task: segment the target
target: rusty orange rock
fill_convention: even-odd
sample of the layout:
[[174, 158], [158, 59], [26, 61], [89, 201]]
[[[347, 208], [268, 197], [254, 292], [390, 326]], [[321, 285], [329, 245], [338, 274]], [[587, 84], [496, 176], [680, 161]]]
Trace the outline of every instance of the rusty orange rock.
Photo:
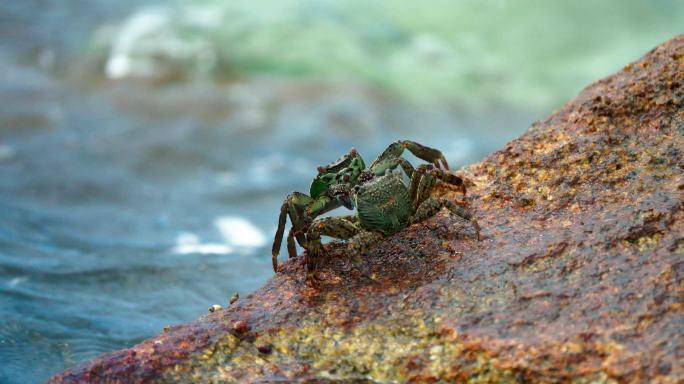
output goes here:
[[248, 331], [250, 327], [249, 326], [247, 322], [243, 320], [240, 320], [233, 323], [233, 330], [234, 330], [239, 333], [244, 333]]
[[[467, 199], [482, 228], [484, 240], [479, 242], [469, 235], [467, 223], [445, 212], [385, 239], [366, 256], [362, 272], [352, 266], [342, 246], [330, 245], [321, 271], [325, 280], [317, 290], [306, 286], [303, 258], [292, 259], [264, 287], [227, 309], [162, 334], [129, 349], [108, 354], [49, 380], [53, 383], [108, 382], [247, 382], [255, 380], [418, 382], [639, 382], [678, 383], [684, 379], [684, 39], [683, 35], [666, 42], [616, 74], [590, 85], [574, 100], [483, 161], [462, 170], [476, 185], [470, 188]], [[437, 192], [458, 200], [459, 193], [442, 186]], [[243, 321], [250, 326], [249, 332], [237, 332], [233, 325]], [[259, 352], [265, 344], [270, 353]]]

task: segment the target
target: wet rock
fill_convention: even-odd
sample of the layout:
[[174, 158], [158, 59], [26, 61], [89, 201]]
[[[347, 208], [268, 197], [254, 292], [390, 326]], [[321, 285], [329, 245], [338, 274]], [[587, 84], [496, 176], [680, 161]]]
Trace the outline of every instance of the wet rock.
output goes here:
[[247, 332], [250, 328], [248, 324], [245, 320], [240, 320], [233, 323], [233, 330], [237, 332], [238, 333], [243, 333]]
[[[589, 86], [577, 98], [480, 163], [462, 171], [477, 184], [469, 189], [468, 202], [482, 228], [483, 240], [478, 243], [465, 223], [445, 212], [387, 238], [367, 254], [361, 267], [353, 267], [343, 245], [330, 244], [321, 271], [323, 281], [317, 290], [306, 285], [304, 258], [290, 259], [264, 287], [225, 310], [158, 335], [130, 349], [107, 354], [51, 379], [51, 383], [105, 382], [248, 382], [257, 379], [315, 381], [437, 382], [651, 382], [670, 383], [683, 382], [684, 325], [684, 36], [664, 43], [618, 73]], [[459, 200], [459, 192], [443, 186], [435, 192]], [[266, 344], [271, 348], [267, 356], [262, 350]]]

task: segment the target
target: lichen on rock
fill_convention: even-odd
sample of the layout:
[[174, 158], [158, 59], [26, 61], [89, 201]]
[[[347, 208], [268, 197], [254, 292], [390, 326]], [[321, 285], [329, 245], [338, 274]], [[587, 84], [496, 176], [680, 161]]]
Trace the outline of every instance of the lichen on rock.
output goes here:
[[[329, 244], [322, 268], [324, 281], [317, 290], [305, 285], [304, 258], [291, 259], [265, 286], [233, 305], [188, 324], [175, 327], [132, 348], [108, 354], [49, 380], [53, 383], [94, 382], [325, 382], [647, 382], [674, 383], [684, 381], [684, 93], [684, 35], [666, 42], [616, 74], [590, 85], [574, 100], [483, 161], [461, 171], [477, 184], [469, 190], [467, 202], [482, 227], [483, 240], [478, 243], [466, 222], [445, 212], [385, 239], [365, 256], [362, 272], [353, 266], [339, 243]], [[459, 193], [444, 185], [435, 192], [457, 200]]]

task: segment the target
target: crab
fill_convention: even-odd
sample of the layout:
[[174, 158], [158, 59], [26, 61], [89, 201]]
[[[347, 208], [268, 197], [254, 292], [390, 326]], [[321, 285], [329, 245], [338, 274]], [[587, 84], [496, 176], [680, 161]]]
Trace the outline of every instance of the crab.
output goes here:
[[278, 265], [277, 258], [280, 250], [288, 215], [292, 224], [286, 240], [289, 257], [297, 257], [295, 239], [303, 248], [306, 244], [306, 232], [311, 221], [320, 215], [344, 205], [351, 209], [351, 202], [341, 194], [337, 193], [336, 186], [342, 183], [354, 183], [366, 165], [353, 147], [349, 153], [326, 166], [318, 166], [318, 173], [311, 183], [309, 195], [295, 191], [289, 194], [282, 203], [276, 232], [272, 248], [272, 264], [274, 272], [278, 273]]
[[319, 218], [312, 222], [307, 233], [307, 281], [316, 284], [315, 272], [322, 252], [321, 235], [323, 235], [348, 241], [348, 248], [353, 256], [362, 254], [384, 237], [394, 234], [411, 224], [424, 220], [434, 215], [444, 207], [452, 213], [470, 222], [474, 228], [477, 240], [480, 241], [480, 228], [475, 218], [463, 207], [444, 197], [434, 197], [430, 194], [438, 180], [464, 189], [464, 179], [448, 172], [425, 163], [412, 172], [408, 186], [407, 187], [400, 173], [388, 171], [384, 174], [359, 183], [352, 188], [340, 188], [337, 192], [352, 200], [357, 210], [357, 214], [343, 217], [329, 217]]
[[[286, 240], [289, 257], [296, 257], [297, 253], [295, 241], [306, 250], [311, 242], [307, 238], [311, 223], [319, 216], [334, 209], [343, 206], [351, 210], [355, 209], [349, 191], [355, 187], [400, 166], [409, 178], [414, 174], [414, 166], [401, 156], [406, 148], [415, 156], [432, 164], [438, 169], [448, 170], [448, 164], [441, 151], [407, 140], [399, 140], [390, 144], [371, 164], [367, 170], [364, 160], [353, 147], [347, 154], [328, 165], [318, 167], [318, 173], [311, 183], [309, 195], [296, 191], [289, 194], [284, 201], [281, 207], [277, 228], [272, 248], [272, 264], [274, 272], [278, 272], [278, 257], [282, 242], [288, 215], [292, 224]], [[461, 187], [465, 195], [465, 185], [462, 179], [456, 178], [453, 183]]]

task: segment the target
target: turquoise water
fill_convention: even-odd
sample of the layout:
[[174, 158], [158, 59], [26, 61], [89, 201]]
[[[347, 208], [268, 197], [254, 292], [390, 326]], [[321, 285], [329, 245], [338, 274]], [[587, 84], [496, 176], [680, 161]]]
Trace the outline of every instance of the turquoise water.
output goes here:
[[107, 351], [128, 347], [160, 331], [166, 325], [194, 320], [215, 303], [224, 305], [235, 290], [245, 296], [272, 276], [269, 249], [281, 200], [292, 190], [306, 191], [317, 165], [331, 161], [354, 145], [369, 161], [396, 138], [413, 139], [442, 149], [453, 168], [476, 161], [522, 133], [533, 120], [544, 117], [593, 80], [610, 73], [682, 29], [684, 3], [671, 1], [548, 2], [544, 1], [432, 2], [384, 1], [259, 1], [247, 3], [209, 1], [153, 2], [103, 0], [62, 2], [28, 0], [0, 5], [0, 208], [0, 383], [32, 383]]

